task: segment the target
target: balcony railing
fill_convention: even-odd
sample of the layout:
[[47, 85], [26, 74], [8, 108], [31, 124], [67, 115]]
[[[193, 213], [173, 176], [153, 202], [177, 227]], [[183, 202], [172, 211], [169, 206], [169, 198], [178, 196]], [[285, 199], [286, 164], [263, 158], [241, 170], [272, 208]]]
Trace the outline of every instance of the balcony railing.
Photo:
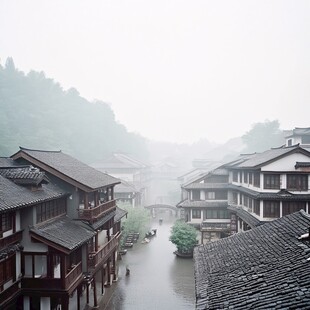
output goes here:
[[22, 231], [20, 231], [6, 237], [1, 238], [0, 241], [0, 249], [4, 248], [13, 244], [20, 242], [22, 239]]
[[95, 268], [99, 265], [103, 264], [117, 248], [119, 244], [119, 242], [120, 234], [116, 234], [118, 235], [113, 236], [113, 238], [95, 253], [90, 253], [89, 258], [88, 265], [91, 269]]
[[69, 289], [78, 279], [82, 277], [82, 262], [80, 262], [80, 263], [73, 267], [65, 277], [64, 287], [65, 289]]
[[13, 299], [13, 298], [19, 291], [19, 281], [15, 282], [15, 283], [5, 290], [1, 292], [0, 293], [0, 309], [1, 307], [2, 301], [5, 301], [9, 299]]
[[89, 221], [95, 221], [96, 219], [105, 215], [111, 211], [115, 210], [116, 208], [116, 200], [112, 200], [101, 204], [96, 207], [91, 207], [87, 209], [78, 209], [78, 215], [79, 219], [81, 219]]
[[43, 275], [42, 277], [33, 278], [29, 278], [25, 277], [22, 280], [22, 287], [24, 288], [34, 290], [32, 289], [47, 290], [69, 290], [74, 284], [78, 282], [78, 280], [83, 279], [82, 266], [82, 262], [81, 262], [75, 266], [66, 275], [64, 279], [60, 278], [48, 278]]

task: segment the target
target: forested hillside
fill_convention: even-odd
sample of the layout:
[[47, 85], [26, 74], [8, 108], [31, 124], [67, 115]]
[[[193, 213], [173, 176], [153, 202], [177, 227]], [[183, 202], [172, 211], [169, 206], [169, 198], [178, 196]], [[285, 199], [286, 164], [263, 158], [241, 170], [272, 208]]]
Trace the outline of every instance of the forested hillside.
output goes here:
[[0, 67], [0, 156], [8, 156], [19, 150], [19, 146], [38, 149], [61, 150], [88, 163], [99, 160], [113, 152], [128, 152], [139, 158], [145, 158], [147, 154], [145, 139], [137, 134], [129, 133], [124, 126], [116, 122], [114, 113], [109, 105], [101, 101], [90, 102], [80, 96], [76, 89], [63, 90], [60, 84], [45, 76], [43, 72], [31, 71], [27, 74], [16, 69], [12, 58], [8, 58], [5, 65]]

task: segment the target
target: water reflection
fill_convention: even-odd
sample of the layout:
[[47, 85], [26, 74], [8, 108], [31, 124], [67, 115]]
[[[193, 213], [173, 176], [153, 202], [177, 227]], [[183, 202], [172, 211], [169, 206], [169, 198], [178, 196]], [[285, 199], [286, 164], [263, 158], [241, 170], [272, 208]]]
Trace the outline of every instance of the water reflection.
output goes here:
[[[163, 309], [179, 309], [190, 310], [194, 309], [195, 300], [194, 293], [194, 280], [193, 259], [183, 259], [177, 258], [173, 253], [176, 247], [169, 241], [170, 231], [171, 227], [175, 218], [170, 216], [161, 214], [160, 217], [163, 217], [163, 224], [159, 224], [158, 218], [154, 219], [152, 228], [157, 228], [157, 234], [146, 244], [136, 243], [132, 249], [129, 249], [127, 253], [120, 262], [119, 273], [119, 279], [112, 297], [107, 309], [116, 310], [143, 310], [148, 309], [152, 310]], [[130, 270], [130, 276], [126, 276], [126, 265]]]

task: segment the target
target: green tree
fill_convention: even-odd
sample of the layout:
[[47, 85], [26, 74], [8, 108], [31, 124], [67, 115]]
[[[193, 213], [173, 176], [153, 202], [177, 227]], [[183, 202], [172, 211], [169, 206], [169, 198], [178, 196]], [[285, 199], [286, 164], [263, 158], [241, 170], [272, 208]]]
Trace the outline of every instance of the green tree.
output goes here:
[[171, 234], [169, 240], [174, 244], [175, 244], [179, 253], [186, 254], [192, 253], [194, 247], [197, 243], [197, 230], [192, 226], [188, 224], [181, 220], [177, 220], [171, 229]]
[[121, 124], [117, 122], [113, 111], [107, 103], [100, 101], [91, 102], [80, 96], [79, 92], [74, 88], [64, 91], [60, 84], [49, 78], [42, 72], [31, 71], [26, 75], [15, 67], [13, 59], [8, 57], [4, 67], [0, 66], [0, 156], [11, 156], [21, 146], [38, 149], [61, 150], [87, 163], [92, 163], [108, 156], [114, 152], [120, 152], [129, 153], [140, 159], [147, 157], [148, 152], [145, 139], [137, 134], [131, 133]]
[[252, 129], [242, 136], [242, 139], [246, 146], [245, 152], [261, 152], [269, 149], [273, 147], [279, 147], [285, 143], [283, 131], [279, 127], [279, 121], [277, 120], [271, 121], [267, 120], [262, 123], [256, 123], [252, 125]]
[[147, 231], [149, 230], [150, 226], [151, 217], [149, 211], [141, 207], [137, 207], [133, 208], [132, 206], [118, 203], [118, 206], [128, 212], [127, 216], [128, 217], [123, 220], [122, 221], [122, 227], [123, 237], [126, 238], [126, 236], [130, 233], [137, 232], [142, 236], [144, 236]]

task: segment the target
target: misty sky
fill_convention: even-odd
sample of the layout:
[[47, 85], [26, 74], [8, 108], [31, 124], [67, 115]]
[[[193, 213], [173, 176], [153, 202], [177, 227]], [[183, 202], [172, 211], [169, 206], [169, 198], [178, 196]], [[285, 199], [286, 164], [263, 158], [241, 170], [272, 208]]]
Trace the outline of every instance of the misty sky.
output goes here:
[[282, 129], [310, 127], [310, 0], [294, 0], [223, 1], [191, 0], [139, 0], [94, 0], [90, 1], [70, 0], [30, 0], [24, 1], [0, 0], [0, 55], [2, 66], [8, 56], [13, 57], [16, 66], [27, 73], [32, 69], [45, 72], [46, 76], [56, 80], [66, 89], [74, 86], [82, 96], [90, 100], [97, 99], [110, 103], [118, 121], [130, 130], [152, 139], [177, 142], [194, 142], [202, 138], [217, 142], [224, 142], [230, 138], [239, 136], [250, 130], [253, 123], [278, 119]]

